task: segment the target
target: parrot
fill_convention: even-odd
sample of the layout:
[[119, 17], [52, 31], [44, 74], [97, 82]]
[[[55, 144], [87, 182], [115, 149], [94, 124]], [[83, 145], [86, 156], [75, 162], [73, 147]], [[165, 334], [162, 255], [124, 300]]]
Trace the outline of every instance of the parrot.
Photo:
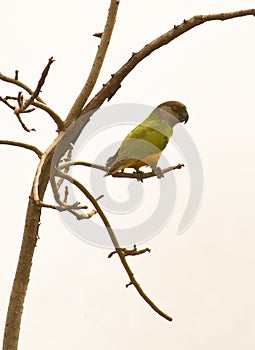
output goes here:
[[158, 178], [164, 177], [162, 171], [157, 165], [162, 152], [167, 145], [173, 133], [173, 127], [178, 123], [184, 122], [185, 125], [189, 118], [189, 117], [186, 107], [183, 103], [176, 101], [168, 101], [162, 103], [155, 108], [144, 121], [134, 128], [124, 139], [116, 153], [106, 161], [106, 167], [109, 169], [105, 175], [106, 176], [112, 175], [118, 172], [122, 172], [127, 168], [133, 168], [138, 175], [142, 173], [139, 169], [143, 166], [150, 166]]

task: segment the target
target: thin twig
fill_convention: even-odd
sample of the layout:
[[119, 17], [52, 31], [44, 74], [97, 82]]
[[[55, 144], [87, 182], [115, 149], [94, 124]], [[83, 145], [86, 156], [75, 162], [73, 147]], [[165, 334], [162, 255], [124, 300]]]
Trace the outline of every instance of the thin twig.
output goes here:
[[125, 251], [120, 246], [112, 228], [108, 220], [100, 206], [96, 200], [88, 190], [78, 181], [69, 175], [60, 171], [56, 169], [56, 175], [62, 177], [70, 182], [76, 186], [88, 199], [92, 203], [103, 222], [107, 230], [113, 244], [122, 264], [126, 271], [130, 279], [130, 283], [126, 286], [133, 284], [136, 289], [141, 296], [152, 309], [158, 314], [167, 320], [172, 322], [172, 318], [157, 307], [149, 297], [145, 293], [135, 278], [133, 273], [126, 260]]
[[23, 129], [27, 132], [36, 131], [34, 128], [29, 129], [25, 124], [21, 118], [19, 113], [14, 112], [17, 118]]
[[51, 57], [48, 61], [48, 62], [42, 73], [41, 77], [39, 80], [36, 88], [31, 95], [29, 99], [26, 99], [24, 103], [20, 106], [20, 111], [19, 109], [18, 113], [21, 113], [27, 109], [30, 105], [39, 95], [41, 91], [41, 89], [49, 72], [50, 67], [54, 61], [53, 57]]
[[116, 19], [119, 3], [119, 1], [111, 0], [110, 5], [108, 11], [108, 15], [98, 48], [92, 67], [86, 82], [80, 93], [68, 114], [66, 120], [67, 126], [71, 125], [72, 122], [78, 118], [80, 114], [83, 107], [87, 101], [95, 85], [97, 80], [104, 61], [105, 56], [109, 45]]
[[32, 145], [20, 142], [5, 140], [0, 140], [0, 144], [7, 145], [15, 146], [23, 148], [30, 150], [31, 150], [36, 153], [39, 158], [41, 158], [42, 154], [43, 154], [38, 148]]

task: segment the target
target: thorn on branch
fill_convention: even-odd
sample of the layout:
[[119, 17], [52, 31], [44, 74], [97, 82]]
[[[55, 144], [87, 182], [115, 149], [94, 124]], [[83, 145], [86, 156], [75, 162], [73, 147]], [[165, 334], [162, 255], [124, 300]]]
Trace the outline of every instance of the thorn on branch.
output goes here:
[[19, 72], [18, 70], [15, 70], [15, 78], [13, 79], [18, 80], [18, 76]]
[[101, 38], [103, 33], [101, 32], [97, 32], [99, 33], [94, 33], [93, 36], [99, 38]]
[[126, 288], [127, 288], [131, 285], [133, 285], [132, 281], [131, 283], [130, 281], [127, 285], [126, 283]]
[[185, 19], [184, 18], [183, 23], [186, 23], [188, 21]]

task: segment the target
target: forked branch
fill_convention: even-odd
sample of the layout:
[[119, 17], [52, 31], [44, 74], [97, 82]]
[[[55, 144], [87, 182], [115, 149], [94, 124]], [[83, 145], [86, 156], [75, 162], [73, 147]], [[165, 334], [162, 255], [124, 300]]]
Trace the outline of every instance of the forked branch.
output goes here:
[[[58, 128], [58, 132], [64, 129], [64, 124], [61, 118], [57, 114], [57, 113], [47, 106], [43, 100], [39, 96], [42, 87], [48, 74], [51, 65], [54, 61], [52, 57], [48, 60], [48, 62], [42, 73], [41, 77], [38, 82], [35, 90], [34, 91], [25, 84], [18, 80], [18, 74], [16, 73], [15, 79], [6, 76], [0, 73], [0, 80], [13, 84], [23, 89], [31, 95], [28, 99], [23, 98], [23, 93], [19, 92], [17, 97], [12, 96], [0, 97], [0, 101], [7, 105], [11, 109], [13, 110], [19, 121], [23, 129], [28, 132], [35, 129], [28, 129], [22, 120], [20, 116], [21, 113], [27, 113], [31, 112], [35, 109], [33, 108], [28, 109], [30, 105], [43, 110], [53, 119], [53, 121], [57, 124]], [[14, 106], [8, 100], [13, 100], [18, 102], [18, 105]]]

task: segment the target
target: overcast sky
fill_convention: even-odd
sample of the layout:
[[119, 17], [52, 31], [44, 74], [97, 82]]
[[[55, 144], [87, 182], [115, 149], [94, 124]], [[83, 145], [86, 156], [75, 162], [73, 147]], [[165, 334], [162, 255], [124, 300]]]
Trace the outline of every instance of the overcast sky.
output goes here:
[[[173, 317], [173, 322], [169, 323], [154, 313], [143, 301], [132, 286], [126, 289], [127, 277], [117, 258], [107, 259], [109, 251], [86, 243], [74, 236], [56, 212], [45, 209], [42, 216], [40, 234], [24, 309], [19, 350], [32, 349], [124, 349], [154, 349], [197, 350], [254, 349], [255, 300], [254, 263], [255, 192], [254, 87], [255, 76], [254, 17], [245, 17], [222, 22], [211, 22], [195, 28], [149, 56], [123, 82], [121, 88], [107, 106], [135, 103], [153, 107], [166, 100], [179, 100], [186, 104], [191, 120], [184, 126], [199, 151], [204, 173], [204, 192], [200, 210], [192, 224], [181, 236], [176, 232], [189, 197], [189, 168], [175, 172], [177, 196], [174, 212], [167, 225], [152, 239], [140, 246], [152, 248], [151, 254], [128, 258], [136, 277], [154, 302]], [[51, 108], [65, 118], [88, 74], [99, 40], [91, 35], [103, 29], [109, 1], [51, 1], [37, 2], [25, 0], [4, 2], [1, 6], [1, 45], [0, 70], [3, 74], [13, 76], [15, 69], [19, 69], [19, 79], [34, 88], [48, 59], [52, 55], [55, 59], [41, 95]], [[233, 11], [255, 7], [255, 1], [236, 0], [228, 1], [177, 1], [161, 0], [157, 2], [122, 0], [120, 6], [112, 39], [95, 93], [128, 58], [147, 43], [193, 15]], [[27, 202], [38, 159], [32, 152], [0, 145], [1, 179], [0, 294], [0, 327], [3, 332], [7, 307], [22, 237]], [[29, 127], [33, 127], [38, 131], [28, 134], [22, 129], [13, 114], [4, 106], [0, 105], [1, 130], [0, 139], [16, 140], [34, 144], [44, 150], [55, 137], [55, 125], [44, 113], [36, 112], [23, 118]], [[155, 177], [139, 187], [143, 192], [143, 203], [134, 212], [119, 215], [108, 214], [115, 224], [130, 227], [130, 220], [147, 220], [153, 211], [158, 192], [158, 181]], [[101, 131], [80, 154], [83, 160], [94, 161], [99, 153], [114, 142], [120, 141], [131, 128], [127, 125]], [[108, 193], [112, 191], [113, 198], [128, 202], [129, 180], [107, 179]], [[164, 154], [174, 163], [185, 161], [171, 143]], [[13, 94], [18, 90], [0, 81], [0, 96]], [[77, 175], [90, 187], [88, 173], [77, 171]], [[46, 198], [50, 202], [52, 198], [48, 190]]]

